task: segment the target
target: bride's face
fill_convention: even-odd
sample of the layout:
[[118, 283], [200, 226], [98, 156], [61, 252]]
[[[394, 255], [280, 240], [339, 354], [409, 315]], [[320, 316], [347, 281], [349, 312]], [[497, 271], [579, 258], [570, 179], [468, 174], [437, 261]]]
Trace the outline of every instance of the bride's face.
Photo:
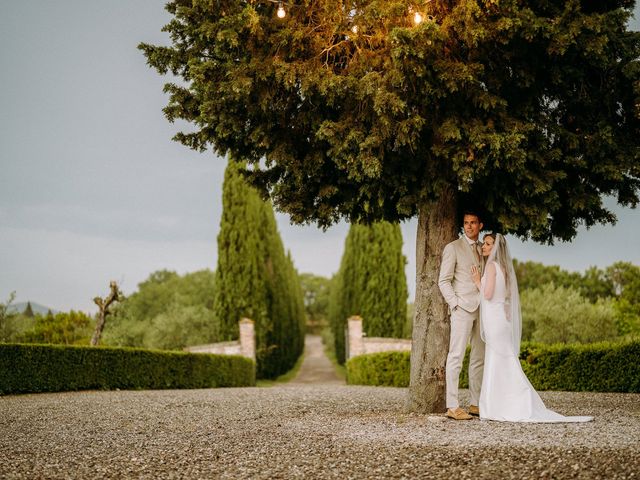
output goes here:
[[482, 254], [484, 257], [488, 257], [491, 251], [494, 244], [494, 240], [491, 236], [486, 236], [483, 243], [482, 248]]

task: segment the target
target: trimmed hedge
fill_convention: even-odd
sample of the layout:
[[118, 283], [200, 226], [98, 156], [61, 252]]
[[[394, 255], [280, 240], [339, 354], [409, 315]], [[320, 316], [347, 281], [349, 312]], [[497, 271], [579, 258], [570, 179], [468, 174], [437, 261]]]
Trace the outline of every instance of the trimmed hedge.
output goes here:
[[49, 392], [94, 389], [165, 389], [255, 386], [255, 363], [251, 360], [240, 356], [205, 354], [124, 348], [53, 345], [15, 344], [0, 344], [0, 394], [38, 392]]
[[[640, 342], [635, 341], [628, 343], [564, 344], [550, 345], [523, 343], [520, 354], [520, 360], [524, 371], [536, 390], [616, 392], [640, 393]], [[347, 362], [347, 383], [352, 384], [405, 387], [409, 385], [409, 371], [410, 356], [409, 352], [385, 352], [357, 356]], [[460, 376], [460, 387], [468, 388], [468, 350]]]
[[346, 363], [347, 379], [347, 384], [404, 387], [409, 386], [410, 368], [410, 352], [406, 351], [389, 351], [356, 356], [350, 359]]
[[529, 344], [523, 347], [520, 356], [524, 371], [536, 389], [545, 390], [619, 392], [640, 393], [640, 342], [636, 342], [621, 344], [603, 343], [579, 345], [551, 345]]

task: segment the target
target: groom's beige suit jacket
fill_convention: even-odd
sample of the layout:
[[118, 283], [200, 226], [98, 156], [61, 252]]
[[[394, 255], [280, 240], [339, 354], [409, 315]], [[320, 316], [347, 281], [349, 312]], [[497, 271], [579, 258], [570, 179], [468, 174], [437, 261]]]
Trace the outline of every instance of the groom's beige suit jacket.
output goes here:
[[480, 301], [480, 296], [477, 288], [473, 281], [471, 274], [471, 267], [476, 264], [481, 270], [482, 264], [477, 262], [471, 246], [464, 235], [459, 239], [447, 244], [443, 252], [438, 284], [442, 294], [452, 312], [457, 306], [469, 312], [473, 312], [478, 309]]

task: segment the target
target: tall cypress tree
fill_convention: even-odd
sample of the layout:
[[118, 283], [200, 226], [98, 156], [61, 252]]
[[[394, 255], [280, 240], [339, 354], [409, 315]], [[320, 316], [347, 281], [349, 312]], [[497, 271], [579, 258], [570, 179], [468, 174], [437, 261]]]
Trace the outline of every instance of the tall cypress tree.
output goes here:
[[260, 230], [256, 228], [260, 223], [260, 198], [243, 180], [235, 163], [230, 161], [225, 172], [223, 188], [223, 208], [220, 229], [218, 236], [218, 255], [215, 284], [214, 308], [218, 324], [219, 340], [226, 341], [239, 338], [238, 322], [241, 317], [248, 317], [256, 322], [256, 333], [259, 338], [262, 330], [257, 327], [266, 321], [266, 294], [262, 271]]
[[[221, 340], [231, 340], [238, 337], [238, 320], [244, 316], [255, 321], [257, 373], [258, 378], [268, 378], [276, 376], [291, 368], [301, 353], [300, 330], [290, 326], [304, 321], [303, 312], [295, 312], [290, 306], [298, 294], [302, 303], [301, 291], [297, 291], [291, 283], [291, 271], [277, 227], [271, 204], [262, 200], [253, 187], [248, 186], [240, 173], [241, 164], [230, 159], [226, 170], [223, 191], [223, 212], [218, 240], [218, 263], [216, 273], [216, 287], [214, 304]], [[294, 316], [302, 314], [302, 318]]]
[[346, 318], [355, 314], [362, 316], [364, 333], [372, 337], [402, 337], [404, 324], [406, 320], [407, 285], [404, 268], [407, 261], [402, 253], [402, 238], [399, 225], [386, 222], [380, 222], [369, 225], [352, 224], [348, 233], [340, 268], [336, 279], [333, 283], [329, 315], [335, 342], [336, 356], [342, 364], [345, 359], [345, 336]]

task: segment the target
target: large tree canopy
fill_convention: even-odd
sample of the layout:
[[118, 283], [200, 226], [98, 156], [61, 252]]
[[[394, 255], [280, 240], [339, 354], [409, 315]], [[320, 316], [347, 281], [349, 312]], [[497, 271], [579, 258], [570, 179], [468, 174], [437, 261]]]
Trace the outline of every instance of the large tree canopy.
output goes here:
[[[625, 28], [635, 2], [628, 0], [473, 0], [416, 2], [381, 0], [362, 1], [306, 0], [284, 3], [288, 15], [282, 20], [275, 15], [276, 4], [265, 0], [174, 0], [166, 6], [175, 18], [165, 27], [174, 43], [169, 47], [141, 44], [150, 64], [162, 73], [173, 72], [187, 82], [165, 86], [171, 97], [165, 112], [169, 120], [183, 119], [195, 125], [195, 132], [177, 134], [178, 140], [195, 149], [212, 148], [221, 155], [229, 152], [252, 163], [252, 182], [270, 192], [276, 206], [297, 222], [315, 221], [326, 227], [343, 216], [351, 220], [403, 219], [415, 216], [419, 205], [438, 196], [443, 188], [453, 187], [460, 203], [481, 198], [486, 211], [486, 224], [539, 241], [572, 238], [578, 225], [615, 220], [602, 203], [602, 195], [615, 195], [622, 205], [637, 205], [640, 171], [638, 147], [640, 96], [640, 35]], [[412, 24], [412, 8], [426, 17], [420, 25]]]
[[[441, 249], [460, 231], [456, 213], [467, 204], [482, 205], [485, 226], [543, 242], [572, 239], [579, 225], [615, 221], [614, 214], [602, 205], [603, 196], [613, 195], [621, 205], [637, 206], [640, 189], [640, 33], [625, 30], [634, 5], [632, 0], [297, 0], [283, 2], [288, 12], [284, 19], [276, 16], [277, 3], [270, 0], [172, 0], [166, 7], [174, 17], [164, 29], [171, 34], [172, 46], [141, 45], [150, 65], [163, 74], [171, 72], [185, 81], [165, 86], [171, 97], [165, 111], [168, 120], [183, 119], [196, 128], [175, 138], [188, 146], [248, 160], [248, 178], [295, 222], [315, 222], [325, 227], [342, 218], [361, 223], [383, 220], [396, 221], [418, 215], [416, 295], [408, 407], [432, 412], [444, 409], [444, 375], [449, 332], [447, 308], [436, 288]], [[416, 12], [426, 20], [416, 25], [412, 21]]]

